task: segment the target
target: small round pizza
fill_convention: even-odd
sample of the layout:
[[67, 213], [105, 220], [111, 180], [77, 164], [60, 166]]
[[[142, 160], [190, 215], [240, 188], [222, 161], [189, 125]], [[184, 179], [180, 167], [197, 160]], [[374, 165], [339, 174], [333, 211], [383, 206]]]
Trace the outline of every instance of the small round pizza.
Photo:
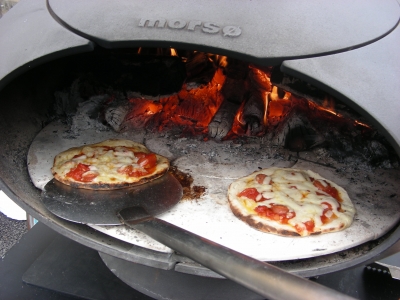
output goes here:
[[51, 170], [56, 180], [73, 187], [80, 188], [98, 190], [109, 190], [129, 187], [145, 183], [160, 177], [168, 171], [169, 167], [169, 160], [163, 156], [150, 152], [144, 145], [128, 140], [121, 140], [113, 139], [98, 143], [69, 149], [59, 154], [55, 157], [53, 166]]
[[251, 226], [262, 231], [284, 236], [306, 236], [343, 230], [351, 225], [356, 211], [347, 193], [343, 188], [332, 182], [309, 170], [303, 170], [287, 168], [269, 168], [255, 172], [248, 176], [238, 179], [230, 185], [228, 192], [228, 198], [232, 212], [239, 218]]

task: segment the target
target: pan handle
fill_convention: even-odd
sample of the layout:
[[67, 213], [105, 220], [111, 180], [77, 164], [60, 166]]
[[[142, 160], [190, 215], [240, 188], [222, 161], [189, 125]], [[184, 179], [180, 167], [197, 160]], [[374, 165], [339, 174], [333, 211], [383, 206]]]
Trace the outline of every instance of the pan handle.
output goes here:
[[270, 299], [292, 299], [290, 300], [329, 299], [344, 300], [353, 298], [321, 285], [296, 275], [289, 273], [267, 263], [262, 262], [220, 245], [162, 220], [155, 218], [136, 225], [130, 225], [128, 220], [125, 224], [134, 228], [138, 229], [163, 244], [183, 254], [204, 266], [235, 282], [240, 284], [257, 293]]

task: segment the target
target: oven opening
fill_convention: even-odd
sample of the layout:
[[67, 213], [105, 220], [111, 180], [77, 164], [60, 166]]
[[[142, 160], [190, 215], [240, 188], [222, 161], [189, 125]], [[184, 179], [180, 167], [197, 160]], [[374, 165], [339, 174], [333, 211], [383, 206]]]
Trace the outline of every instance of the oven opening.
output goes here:
[[141, 133], [146, 135], [153, 134], [182, 142], [186, 139], [206, 142], [210, 140], [235, 149], [253, 149], [268, 148], [275, 152], [284, 151], [286, 155], [301, 158], [300, 152], [316, 152], [311, 160], [331, 166], [333, 159], [342, 164], [351, 161], [357, 164], [363, 161], [366, 166], [391, 168], [398, 166], [397, 156], [389, 144], [363, 117], [335, 98], [305, 82], [282, 73], [277, 66], [258, 66], [248, 62], [224, 56], [202, 52], [160, 48], [138, 48], [112, 51], [99, 50], [88, 71], [82, 71], [73, 78], [70, 85], [55, 92], [54, 117], [61, 118], [70, 126], [71, 133], [82, 134], [85, 129], [94, 129], [100, 131], [112, 131], [118, 134]]

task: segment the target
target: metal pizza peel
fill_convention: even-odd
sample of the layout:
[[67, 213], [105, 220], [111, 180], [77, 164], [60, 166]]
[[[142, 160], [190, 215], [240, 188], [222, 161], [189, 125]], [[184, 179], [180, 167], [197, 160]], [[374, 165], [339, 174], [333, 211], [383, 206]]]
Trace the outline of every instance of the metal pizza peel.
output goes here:
[[179, 202], [182, 196], [182, 187], [175, 177], [168, 173], [160, 178], [137, 187], [110, 191], [96, 191], [74, 188], [61, 183], [53, 179], [46, 185], [42, 194], [43, 203], [49, 210], [61, 218], [80, 223], [102, 225], [125, 225], [140, 230], [159, 242], [190, 258], [227, 278], [232, 280], [269, 299], [327, 299], [344, 300], [353, 298], [301, 277], [289, 273], [269, 264], [247, 256], [157, 218], [155, 217], [169, 209]]
[[167, 211], [180, 201], [182, 197], [182, 187], [176, 178], [168, 172], [161, 177], [144, 184], [135, 187], [104, 191], [75, 188], [64, 184], [54, 179], [46, 184], [42, 193], [42, 202], [50, 212], [64, 219], [79, 223], [101, 225], [122, 225], [117, 213], [125, 208], [132, 207], [141, 207], [135, 217], [139, 222], [141, 218], [139, 211], [146, 211], [146, 216], [151, 215], [155, 216]]

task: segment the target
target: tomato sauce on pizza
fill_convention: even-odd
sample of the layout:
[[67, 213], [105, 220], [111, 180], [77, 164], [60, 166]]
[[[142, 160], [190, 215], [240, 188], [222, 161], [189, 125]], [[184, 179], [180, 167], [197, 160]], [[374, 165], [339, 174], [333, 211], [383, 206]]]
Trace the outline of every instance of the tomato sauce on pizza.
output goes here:
[[304, 170], [285, 168], [270, 168], [258, 171], [248, 176], [239, 179], [230, 185], [228, 193], [229, 202], [233, 213], [239, 218], [253, 227], [262, 231], [285, 236], [305, 236], [342, 230], [350, 226], [355, 214], [355, 209], [346, 191], [336, 184], [309, 170]]
[[66, 184], [76, 187], [81, 188], [105, 190], [120, 188], [141, 184], [162, 176], [169, 169], [169, 161], [164, 157], [149, 151], [145, 146], [135, 142], [127, 140], [108, 140], [100, 143], [73, 148], [67, 150], [57, 155], [52, 168], [52, 173], [56, 179]]

